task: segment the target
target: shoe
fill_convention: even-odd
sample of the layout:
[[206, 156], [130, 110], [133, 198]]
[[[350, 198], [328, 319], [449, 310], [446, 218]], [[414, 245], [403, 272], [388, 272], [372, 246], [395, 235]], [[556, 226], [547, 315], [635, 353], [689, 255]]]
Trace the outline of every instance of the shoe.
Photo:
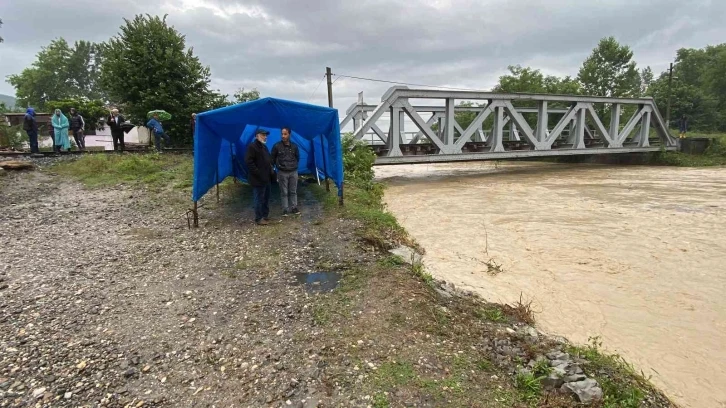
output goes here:
[[293, 207], [295, 208], [292, 208], [291, 213], [294, 215], [299, 215], [300, 213], [300, 212], [297, 207]]
[[289, 214], [288, 210], [283, 210], [282, 215], [283, 217], [287, 217]]
[[267, 220], [263, 219], [259, 221], [258, 220], [257, 225], [267, 225], [270, 223]]

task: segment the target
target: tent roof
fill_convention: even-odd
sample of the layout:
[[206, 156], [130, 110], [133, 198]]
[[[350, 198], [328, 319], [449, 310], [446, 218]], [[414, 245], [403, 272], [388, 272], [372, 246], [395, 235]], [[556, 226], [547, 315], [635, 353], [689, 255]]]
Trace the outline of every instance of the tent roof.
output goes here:
[[299, 172], [326, 176], [334, 181], [341, 193], [343, 179], [342, 154], [338, 113], [336, 109], [276, 98], [268, 97], [200, 113], [196, 116], [195, 139], [194, 149], [195, 153], [193, 199], [196, 201], [218, 182], [230, 175], [246, 181], [247, 170], [244, 164], [244, 153], [254, 137], [254, 133], [259, 127], [270, 131], [267, 146], [269, 150], [280, 138], [280, 130], [283, 126], [292, 128], [292, 141], [300, 146], [301, 154]]

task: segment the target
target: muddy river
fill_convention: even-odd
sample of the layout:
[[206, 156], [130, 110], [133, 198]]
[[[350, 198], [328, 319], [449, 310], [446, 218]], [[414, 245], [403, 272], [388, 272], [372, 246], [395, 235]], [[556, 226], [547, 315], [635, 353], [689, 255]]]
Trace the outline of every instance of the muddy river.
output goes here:
[[[683, 168], [518, 162], [498, 163], [474, 163], [390, 166], [377, 168], [377, 177], [387, 182], [386, 203], [402, 224], [426, 250], [425, 265], [433, 275], [479, 293], [487, 300], [512, 303], [522, 296], [533, 301], [538, 328], [583, 344], [598, 335], [607, 351], [620, 354], [646, 374], [676, 402], [685, 407], [726, 408], [726, 168]], [[486, 262], [500, 264], [502, 272], [492, 276]]]

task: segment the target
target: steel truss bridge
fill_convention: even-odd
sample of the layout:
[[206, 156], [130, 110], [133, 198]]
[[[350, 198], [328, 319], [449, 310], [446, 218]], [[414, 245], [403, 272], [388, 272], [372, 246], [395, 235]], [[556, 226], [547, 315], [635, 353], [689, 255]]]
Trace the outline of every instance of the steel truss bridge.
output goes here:
[[[346, 111], [347, 116], [340, 123], [341, 129], [353, 121], [354, 137], [371, 145], [378, 156], [375, 164], [390, 164], [511, 159], [515, 158], [648, 152], [662, 150], [676, 150], [678, 142], [669, 132], [652, 98], [615, 98], [563, 95], [533, 94], [506, 94], [486, 92], [414, 89], [398, 86], [389, 89], [383, 96], [379, 105], [363, 104], [362, 97]], [[456, 121], [456, 113], [470, 112], [474, 119], [465, 129]], [[443, 104], [412, 105], [411, 100], [443, 101]], [[416, 128], [414, 132], [406, 132], [405, 125], [407, 116]], [[480, 106], [456, 106], [456, 100], [473, 102]], [[389, 121], [385, 132], [377, 123], [383, 118]], [[600, 115], [609, 116], [609, 127], [605, 126]], [[621, 116], [626, 119], [621, 126]]]

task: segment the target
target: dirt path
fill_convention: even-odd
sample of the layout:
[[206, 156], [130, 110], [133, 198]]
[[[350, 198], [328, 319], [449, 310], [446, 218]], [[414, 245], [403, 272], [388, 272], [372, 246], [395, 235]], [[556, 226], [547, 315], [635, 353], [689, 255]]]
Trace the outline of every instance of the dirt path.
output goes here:
[[[209, 212], [202, 231], [189, 231], [179, 209], [164, 208], [163, 196], [130, 188], [88, 190], [39, 172], [6, 176], [0, 189], [0, 239], [3, 254], [0, 261], [3, 289], [0, 293], [0, 391], [5, 393], [0, 406], [13, 406], [36, 399], [62, 406], [140, 404], [174, 406], [226, 406], [243, 403], [254, 407], [289, 400], [300, 406], [315, 406], [322, 395], [314, 345], [317, 329], [311, 326], [310, 298], [293, 274], [317, 270], [317, 261], [324, 258], [329, 266], [346, 257], [365, 261], [346, 247], [351, 232], [314, 233], [311, 226], [320, 212], [313, 201], [304, 202], [307, 213], [303, 219], [289, 219], [268, 229], [255, 228], [249, 221], [249, 209], [229, 206], [227, 211]], [[236, 215], [238, 222], [220, 222]]]
[[[701, 169], [506, 163], [495, 169], [492, 164], [384, 167], [378, 174], [391, 183], [385, 197], [391, 211], [427, 251], [425, 262], [435, 275], [472, 289], [491, 301], [514, 302], [523, 294], [535, 301], [540, 327], [583, 344], [592, 336], [601, 336], [606, 349], [621, 354], [685, 407], [713, 408], [726, 407], [726, 351], [726, 296], [726, 217], [726, 168]], [[494, 277], [487, 273], [490, 258], [505, 271]]]

